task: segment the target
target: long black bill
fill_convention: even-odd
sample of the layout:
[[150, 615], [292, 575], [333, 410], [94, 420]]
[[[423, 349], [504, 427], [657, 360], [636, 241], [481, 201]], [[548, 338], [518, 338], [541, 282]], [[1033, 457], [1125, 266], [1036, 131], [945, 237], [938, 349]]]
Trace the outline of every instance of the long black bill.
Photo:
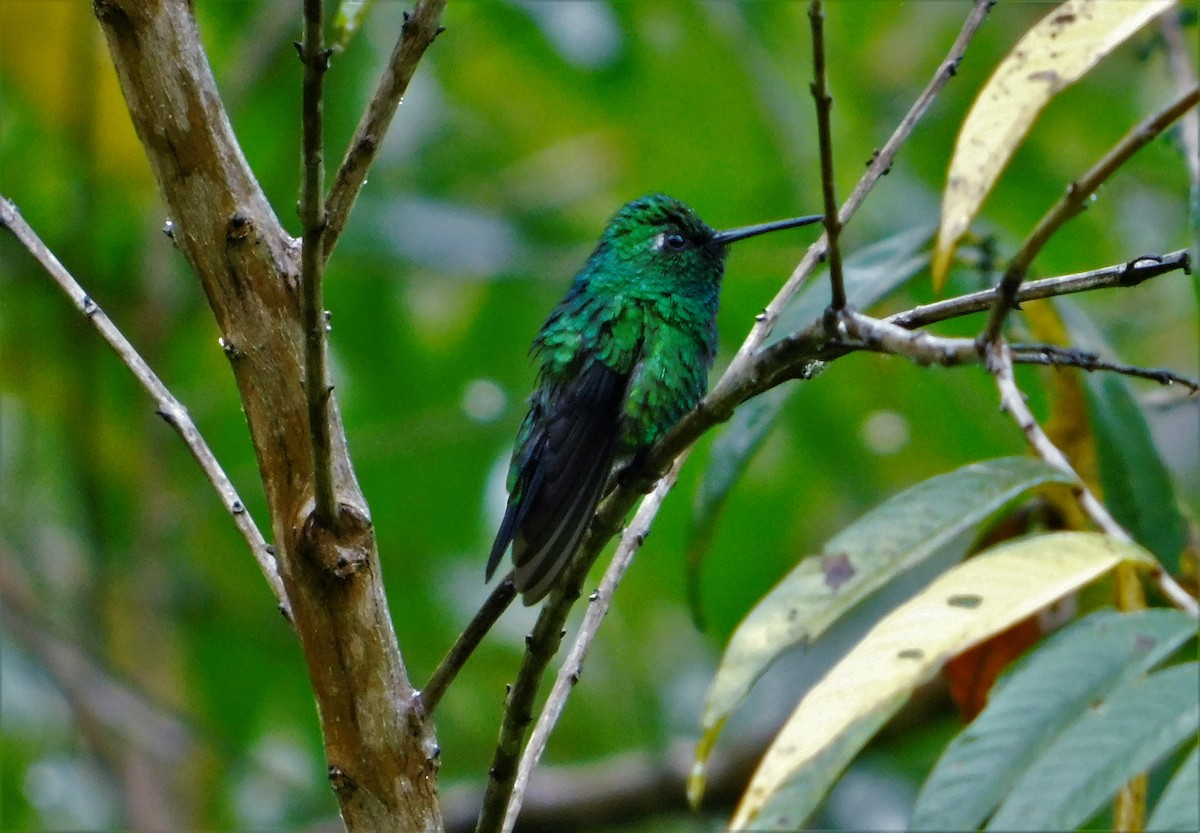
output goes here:
[[732, 229], [715, 233], [709, 244], [724, 245], [751, 237], [770, 232], [807, 225], [820, 222], [824, 219], [824, 215], [811, 215]]

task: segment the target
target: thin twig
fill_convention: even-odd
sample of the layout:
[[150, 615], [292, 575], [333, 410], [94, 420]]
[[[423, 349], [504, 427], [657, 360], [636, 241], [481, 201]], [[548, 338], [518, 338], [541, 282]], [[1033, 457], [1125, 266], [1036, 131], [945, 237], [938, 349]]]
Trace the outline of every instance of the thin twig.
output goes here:
[[[885, 319], [878, 319], [852, 310], [839, 315], [847, 336], [828, 341], [821, 352], [824, 360], [858, 350], [866, 350], [904, 356], [923, 366], [935, 364], [946, 367], [982, 363], [986, 357], [977, 340], [937, 336], [922, 330], [910, 330]], [[1200, 391], [1200, 383], [1167, 369], [1151, 369], [1100, 359], [1098, 355], [1089, 351], [1049, 344], [1013, 344], [1009, 348], [1013, 363], [1060, 367], [1073, 367], [1089, 371], [1105, 371], [1154, 381], [1164, 385], [1181, 384], [1193, 393]]]
[[[1083, 482], [1063, 453], [1052, 443], [1043, 431], [1030, 410], [1022, 393], [1014, 381], [1012, 357], [1009, 346], [1002, 340], [986, 345], [987, 365], [994, 378], [1000, 394], [1001, 409], [1010, 414], [1024, 433], [1031, 447], [1037, 455], [1072, 478], [1080, 506], [1095, 525], [1106, 534], [1120, 542], [1131, 543], [1132, 539]], [[1200, 618], [1200, 606], [1159, 564], [1153, 572], [1153, 577], [1164, 595], [1174, 604], [1195, 618]]]
[[[543, 672], [556, 652], [563, 636], [563, 625], [574, 602], [578, 597], [581, 567], [585, 562], [589, 567], [600, 548], [585, 540], [584, 549], [568, 567], [566, 573], [545, 601], [532, 631], [526, 638], [526, 651], [514, 682], [508, 689], [501, 726], [476, 829], [478, 833], [492, 833], [501, 828], [516, 774], [522, 740], [532, 719], [532, 710]], [[585, 552], [590, 558], [580, 557]]]
[[323, 299], [323, 240], [327, 223], [322, 198], [324, 186], [323, 125], [323, 82], [331, 54], [323, 42], [323, 0], [305, 0], [303, 40], [298, 47], [304, 68], [302, 102], [302, 144], [303, 174], [299, 210], [303, 228], [301, 264], [302, 314], [305, 337], [305, 390], [311, 442], [316, 520], [322, 527], [333, 527], [337, 518], [330, 422], [328, 406], [332, 389], [328, 381], [327, 358], [327, 328]]
[[1004, 321], [1013, 306], [1017, 291], [1024, 278], [1033, 259], [1055, 232], [1067, 221], [1083, 210], [1092, 193], [1133, 155], [1200, 101], [1200, 87], [1193, 87], [1160, 111], [1150, 116], [1124, 136], [1111, 150], [1079, 179], [1069, 185], [1064, 195], [1043, 217], [1017, 253], [1011, 259], [1000, 284], [981, 338], [985, 342], [996, 342], [1000, 337]]
[[465, 663], [491, 628], [515, 598], [516, 592], [511, 571], [497, 585], [437, 667], [420, 693], [426, 715], [432, 715], [445, 692]]
[[335, 247], [366, 179], [368, 171], [420, 60], [429, 46], [444, 29], [437, 24], [447, 0], [420, 0], [411, 13], [405, 13], [404, 23], [388, 64], [348, 146], [345, 156], [334, 178], [325, 205], [328, 217], [328, 225], [323, 244], [323, 259], [327, 260]]
[[809, 17], [812, 31], [813, 79], [811, 91], [815, 101], [821, 172], [825, 234], [831, 289], [831, 309], [836, 312], [846, 307], [846, 298], [839, 241], [842, 224], [838, 214], [831, 134], [831, 119], [832, 99], [828, 91], [822, 6], [820, 0], [810, 0]]
[[1200, 392], [1200, 383], [1167, 369], [1146, 368], [1104, 360], [1092, 352], [1048, 344], [1028, 345], [1013, 344], [1011, 348], [1014, 363], [1035, 364], [1059, 367], [1074, 367], [1087, 371], [1104, 371], [1153, 381], [1163, 385], [1182, 385], [1192, 393]]
[[156, 404], [157, 411], [177, 432], [217, 493], [248, 545], [283, 613], [291, 622], [291, 612], [272, 551], [231, 482], [188, 414], [187, 410], [175, 397], [111, 320], [65, 268], [21, 216], [12, 202], [0, 195], [0, 225], [9, 230], [91, 323], [101, 336], [125, 363]]
[[533, 772], [561, 715], [571, 691], [578, 681], [586, 655], [610, 606], [616, 589], [648, 534], [653, 520], [671, 489], [688, 454], [679, 455], [667, 474], [658, 481], [653, 492], [644, 498], [638, 510], [622, 535], [620, 544], [602, 579], [599, 587], [589, 598], [589, 605], [575, 642], [559, 671], [552, 689], [521, 757], [502, 827], [502, 833], [511, 833], [515, 825]]
[[[1186, 273], [1190, 272], [1190, 259], [1187, 251], [1181, 249], [1161, 255], [1146, 255], [1127, 262], [1089, 271], [1021, 283], [1017, 293], [1017, 303], [1104, 288], [1135, 286], [1148, 279], [1181, 269]], [[989, 309], [995, 301], [998, 287], [980, 291], [921, 306], [890, 316], [888, 321], [910, 329]]]
[[[843, 225], [848, 222], [881, 177], [888, 173], [897, 153], [948, 81], [954, 76], [970, 42], [982, 24], [995, 0], [975, 0], [973, 8], [946, 56], [927, 85], [884, 145], [875, 156], [842, 207], [838, 218]], [[823, 236], [812, 245], [779, 291], [758, 317], [728, 368], [712, 391], [716, 394], [723, 385], [731, 385], [771, 332], [779, 316], [787, 306], [825, 254], [827, 241]]]

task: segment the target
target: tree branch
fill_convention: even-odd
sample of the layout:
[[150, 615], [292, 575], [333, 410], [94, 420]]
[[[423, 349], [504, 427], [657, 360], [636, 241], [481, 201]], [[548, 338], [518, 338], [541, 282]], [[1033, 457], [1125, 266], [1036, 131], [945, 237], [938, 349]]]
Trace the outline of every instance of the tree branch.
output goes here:
[[427, 49], [444, 29], [438, 23], [447, 0], [419, 0], [411, 13], [406, 12], [401, 34], [395, 45], [388, 66], [381, 77], [375, 92], [358, 125], [335, 177], [325, 204], [328, 217], [328, 224], [323, 243], [324, 259], [328, 259], [338, 240], [367, 177], [367, 173], [419, 62]]
[[200, 41], [190, 0], [93, 0], [129, 111], [174, 225], [174, 240], [198, 277], [222, 334], [254, 445], [270, 513], [277, 559], [316, 700], [330, 776], [345, 824], [351, 831], [436, 830], [442, 827], [437, 795], [438, 748], [402, 662], [384, 591], [376, 544], [367, 507], [351, 465], [336, 399], [327, 400], [333, 474], [340, 521], [333, 530], [314, 522], [312, 491], [314, 476], [304, 378], [304, 331], [297, 260], [300, 248], [283, 230], [253, 176], [234, 137]]
[[[880, 178], [889, 171], [897, 153], [947, 82], [954, 76], [970, 42], [982, 24], [995, 0], [975, 0], [974, 5], [949, 51], [926, 86], [883, 147], [875, 156], [842, 207], [839, 218], [843, 226], [851, 219]], [[779, 291], [757, 319], [730, 365], [717, 384], [730, 383], [770, 334], [779, 317], [825, 254], [827, 242], [823, 235], [810, 248]]]
[[1176, 384], [1186, 387], [1191, 394], [1200, 391], [1200, 383], [1167, 369], [1144, 368], [1100, 359], [1098, 355], [1092, 352], [1049, 344], [1031, 345], [1013, 344], [1011, 348], [1013, 362], [1020, 364], [1034, 364], [1059, 367], [1074, 367], [1087, 371], [1104, 371], [1144, 379], [1168, 386]]
[[305, 348], [304, 381], [311, 445], [316, 522], [327, 529], [336, 523], [338, 514], [334, 482], [328, 403], [332, 390], [327, 371], [327, 328], [323, 298], [323, 243], [326, 221], [322, 200], [324, 187], [323, 116], [323, 83], [331, 52], [325, 48], [323, 38], [323, 0], [304, 0], [303, 40], [297, 47], [304, 68], [302, 90], [302, 150], [303, 170], [299, 211], [303, 229], [301, 258], [302, 320]]
[[1043, 217], [1017, 253], [1012, 257], [1001, 281], [985, 327], [980, 337], [984, 342], [995, 343], [1000, 337], [1003, 323], [1014, 303], [1017, 291], [1025, 277], [1032, 260], [1058, 229], [1067, 221], [1083, 210], [1090, 195], [1134, 154], [1200, 101], [1200, 87], [1193, 87], [1159, 112], [1150, 116], [1128, 133], [1100, 160], [1079, 179], [1069, 185], [1065, 194]]
[[432, 715], [445, 692], [472, 653], [487, 633], [515, 598], [516, 591], [511, 570], [497, 585], [437, 667], [420, 693], [423, 705], [427, 715]]
[[[1187, 251], [1181, 249], [1162, 255], [1146, 255], [1127, 262], [1084, 272], [1022, 283], [1017, 292], [1017, 303], [1098, 289], [1135, 286], [1146, 280], [1178, 269], [1190, 274], [1190, 258]], [[996, 287], [917, 307], [911, 310], [890, 316], [887, 320], [909, 329], [990, 309], [1000, 290]]]
[[589, 605], [575, 642], [559, 670], [554, 684], [520, 760], [502, 826], [503, 833], [511, 833], [516, 823], [534, 770], [565, 707], [567, 699], [578, 681], [586, 655], [610, 606], [617, 587], [648, 534], [652, 523], [667, 495], [674, 486], [679, 472], [687, 457], [686, 452], [677, 457], [671, 469], [657, 481], [654, 491], [645, 497], [630, 523], [623, 532], [619, 546], [608, 566], [598, 589], [589, 596]]
[[[1001, 342], [987, 344], [987, 366], [994, 378], [1000, 394], [1001, 409], [1011, 415], [1026, 437], [1032, 449], [1037, 455], [1069, 476], [1076, 482], [1074, 487], [1080, 506], [1101, 531], [1120, 542], [1129, 543], [1133, 540], [1088, 488], [1062, 452], [1047, 437], [1029, 409], [1023, 394], [1017, 386], [1013, 374], [1012, 356], [1007, 343]], [[1174, 604], [1195, 618], [1200, 618], [1200, 606], [1159, 564], [1153, 573], [1153, 577], [1165, 596]]]
[[846, 307], [846, 301], [839, 238], [843, 225], [838, 214], [831, 134], [831, 117], [832, 99], [827, 89], [823, 13], [820, 0], [810, 0], [809, 17], [811, 26], [814, 74], [811, 90], [816, 106], [816, 117], [820, 158], [826, 247], [828, 256], [831, 293], [831, 310], [838, 311]]
[[258, 564], [282, 612], [291, 620], [291, 612], [272, 551], [232, 484], [184, 407], [157, 376], [142, 357], [95, 301], [89, 296], [26, 222], [11, 201], [0, 195], [0, 226], [8, 230], [33, 257], [47, 274], [63, 291], [125, 364], [155, 403], [157, 412], [179, 435], [222, 501]]

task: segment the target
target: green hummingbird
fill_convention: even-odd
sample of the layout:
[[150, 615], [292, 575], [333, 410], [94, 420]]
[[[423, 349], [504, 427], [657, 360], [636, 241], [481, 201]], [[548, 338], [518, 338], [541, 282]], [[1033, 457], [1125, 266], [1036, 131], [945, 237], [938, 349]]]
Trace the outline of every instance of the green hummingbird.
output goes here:
[[702, 399], [717, 346], [716, 315], [728, 244], [763, 233], [819, 222], [822, 216], [808, 216], [717, 232], [684, 203], [660, 193], [628, 202], [611, 219], [594, 251], [535, 337], [530, 353], [541, 363], [529, 410], [518, 432], [509, 473], [507, 506], [487, 563], [486, 578], [490, 580], [506, 548], [512, 543], [515, 585], [527, 606], [542, 600], [576, 552], [616, 463], [650, 447]]

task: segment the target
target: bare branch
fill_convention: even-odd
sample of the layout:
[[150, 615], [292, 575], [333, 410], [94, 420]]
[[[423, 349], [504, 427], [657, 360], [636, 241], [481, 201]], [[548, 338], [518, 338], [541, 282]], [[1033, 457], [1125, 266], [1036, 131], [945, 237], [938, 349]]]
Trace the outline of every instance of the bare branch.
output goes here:
[[1093, 352], [1047, 344], [1035, 345], [1021, 345], [1013, 344], [1011, 348], [1013, 363], [1034, 364], [1061, 367], [1074, 367], [1087, 371], [1105, 371], [1156, 382], [1162, 385], [1183, 385], [1193, 394], [1200, 390], [1200, 383], [1167, 369], [1150, 369], [1101, 359]]
[[820, 158], [826, 247], [828, 256], [831, 292], [831, 310], [838, 311], [846, 307], [846, 301], [839, 238], [842, 228], [842, 223], [838, 214], [831, 134], [831, 117], [832, 101], [826, 80], [826, 70], [823, 11], [820, 0], [810, 0], [809, 15], [811, 25], [814, 74], [811, 90], [816, 104], [816, 117]]
[[387, 600], [371, 517], [350, 461], [337, 402], [331, 394], [326, 403], [339, 522], [333, 530], [316, 523], [312, 506], [313, 454], [304, 384], [306, 359], [298, 260], [301, 247], [284, 232], [237, 144], [200, 39], [190, 0], [92, 0], [134, 125], [174, 226], [174, 241], [197, 275], [221, 332], [249, 427], [270, 512], [277, 559], [316, 702], [330, 779], [343, 821], [351, 831], [436, 830], [442, 826], [437, 793], [438, 752], [435, 738], [404, 668]]
[[589, 606], [573, 646], [560, 669], [548, 698], [521, 758], [503, 822], [502, 833], [511, 833], [517, 820], [532, 774], [565, 707], [567, 698], [578, 681], [586, 655], [610, 606], [616, 589], [649, 532], [653, 520], [676, 481], [679, 472], [688, 455], [686, 451], [675, 460], [671, 469], [657, 483], [653, 492], [644, 498], [634, 517], [623, 533], [618, 549], [608, 566], [599, 587], [589, 598]]
[[[866, 172], [842, 207], [839, 217], [842, 224], [847, 224], [879, 179], [889, 171], [896, 155], [949, 79], [954, 76], [970, 42], [982, 24], [995, 0], [975, 0], [973, 8], [946, 56], [926, 86], [883, 147], [872, 160]], [[779, 316], [825, 254], [827, 241], [823, 236], [811, 246], [783, 286], [760, 315], [714, 391], [724, 384], [733, 384], [736, 377], [771, 332]]]
[[500, 829], [505, 817], [509, 799], [517, 771], [517, 763], [525, 733], [532, 720], [532, 711], [542, 674], [556, 652], [564, 634], [562, 628], [571, 607], [579, 594], [578, 587], [586, 570], [598, 553], [597, 536], [589, 532], [582, 548], [546, 600], [532, 631], [526, 638], [526, 650], [515, 681], [508, 689], [500, 731], [489, 772], [482, 805], [477, 824], [477, 833], [492, 833]]
[[[1084, 272], [1022, 283], [1017, 292], [1017, 303], [1104, 288], [1135, 286], [1148, 279], [1177, 270], [1190, 273], [1190, 259], [1187, 250], [1177, 250], [1166, 254], [1142, 256], [1131, 261]], [[989, 309], [995, 300], [999, 288], [992, 288], [921, 306], [891, 316], [886, 320], [909, 329]]]
[[123, 361], [154, 401], [159, 415], [177, 432], [217, 493], [249, 547], [282, 611], [291, 620], [291, 612], [273, 553], [228, 477], [191, 419], [186, 408], [174, 396], [101, 308], [83, 289], [26, 222], [11, 201], [0, 195], [0, 225], [9, 231], [34, 258], [50, 278], [56, 283]]
[[[987, 365], [994, 378], [1000, 394], [1001, 409], [1010, 414], [1024, 433], [1031, 447], [1036, 454], [1075, 480], [1075, 491], [1081, 507], [1093, 523], [1103, 532], [1121, 542], [1132, 542], [1131, 538], [1083, 482], [1063, 453], [1050, 441], [1029, 409], [1023, 394], [1017, 386], [1013, 374], [1012, 356], [1008, 345], [1002, 341], [987, 345]], [[1159, 565], [1152, 575], [1159, 587], [1171, 602], [1195, 618], [1200, 618], [1200, 605]]]
[[447, 0], [419, 0], [411, 13], [406, 13], [402, 31], [374, 94], [358, 125], [333, 182], [326, 203], [328, 224], [323, 243], [323, 256], [327, 261], [335, 246], [366, 179], [368, 171], [419, 62], [426, 50], [443, 29], [438, 23]]
[[1079, 179], [1069, 185], [1065, 194], [1043, 217], [1017, 253], [1012, 257], [1001, 281], [981, 338], [989, 343], [999, 340], [1004, 321], [1013, 305], [1017, 290], [1024, 278], [1033, 259], [1045, 244], [1063, 224], [1083, 210], [1090, 195], [1134, 154], [1200, 101], [1200, 87], [1193, 87], [1178, 97], [1174, 102], [1146, 119], [1127, 134], [1100, 160]]
[[475, 649], [487, 633], [515, 598], [516, 592], [511, 570], [498, 584], [437, 667], [420, 694], [426, 714], [432, 715], [445, 692]]
[[323, 41], [323, 0], [304, 0], [303, 42], [297, 47], [304, 67], [302, 98], [302, 148], [303, 170], [299, 211], [303, 227], [301, 260], [302, 322], [305, 338], [305, 391], [312, 453], [315, 512], [317, 523], [328, 528], [336, 523], [338, 511], [335, 491], [328, 406], [331, 391], [327, 367], [327, 328], [323, 299], [323, 242], [326, 226], [326, 218], [322, 200], [324, 185], [323, 118], [323, 85], [330, 54]]

